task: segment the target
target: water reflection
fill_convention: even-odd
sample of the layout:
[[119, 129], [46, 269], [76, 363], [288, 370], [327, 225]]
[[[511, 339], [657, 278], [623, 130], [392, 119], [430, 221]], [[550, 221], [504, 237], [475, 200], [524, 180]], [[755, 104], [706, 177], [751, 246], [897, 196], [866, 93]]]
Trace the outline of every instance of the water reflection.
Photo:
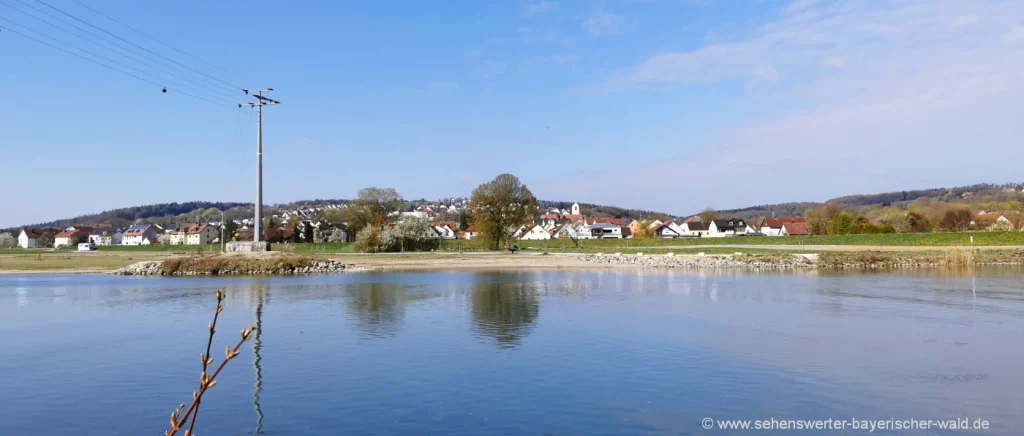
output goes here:
[[262, 389], [262, 371], [261, 362], [262, 358], [261, 354], [262, 344], [261, 339], [263, 327], [262, 319], [264, 299], [266, 292], [266, 288], [261, 286], [256, 291], [255, 321], [254, 324], [256, 328], [252, 344], [254, 376], [254, 388], [252, 396], [253, 405], [257, 419], [256, 425], [253, 435], [260, 435], [263, 425], [263, 413], [260, 404], [260, 396]]
[[471, 295], [472, 314], [475, 328], [480, 335], [491, 337], [502, 348], [516, 348], [522, 339], [530, 333], [539, 313], [539, 299], [535, 284], [518, 281], [522, 276], [513, 276], [510, 281], [507, 275], [489, 274], [479, 274], [474, 276], [476, 282], [473, 287]]
[[350, 318], [355, 320], [358, 328], [370, 337], [385, 337], [395, 335], [400, 329], [405, 313], [404, 302], [412, 296], [406, 295], [404, 287], [393, 283], [371, 282], [373, 283], [361, 283], [350, 285], [346, 291], [346, 306], [350, 314]]

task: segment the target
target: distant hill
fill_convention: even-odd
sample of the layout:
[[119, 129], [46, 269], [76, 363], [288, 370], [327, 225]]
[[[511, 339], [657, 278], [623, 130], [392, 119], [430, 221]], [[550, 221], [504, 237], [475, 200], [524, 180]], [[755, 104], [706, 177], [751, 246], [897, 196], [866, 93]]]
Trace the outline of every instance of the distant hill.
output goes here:
[[[140, 220], [163, 225], [169, 225], [186, 221], [219, 221], [223, 210], [227, 219], [239, 219], [252, 217], [253, 203], [193, 201], [181, 203], [167, 203], [121, 208], [92, 214], [17, 227], [46, 227], [61, 228], [73, 225], [90, 225], [106, 223], [118, 226], [125, 226]], [[823, 203], [834, 203], [842, 207], [863, 209], [903, 204], [924, 198], [950, 202], [971, 202], [1024, 200], [1023, 183], [995, 184], [984, 183], [966, 186], [843, 196], [828, 200]], [[770, 204], [718, 211], [720, 215], [748, 219], [772, 216], [802, 216], [808, 208], [819, 206], [823, 202], [791, 202], [787, 203]], [[614, 206], [580, 203], [582, 214], [589, 217], [610, 217], [640, 219], [649, 218], [672, 219], [671, 215], [657, 211], [623, 208]], [[347, 199], [317, 199], [298, 201], [266, 207], [266, 213], [270, 215], [282, 211], [336, 204], [349, 203]], [[539, 200], [539, 204], [543, 209], [555, 208], [569, 210], [574, 202]], [[436, 202], [421, 199], [408, 201], [409, 210], [419, 204]], [[449, 198], [445, 203], [461, 202], [462, 198]]]
[[[65, 228], [74, 225], [94, 225], [102, 223], [125, 227], [140, 220], [164, 226], [179, 224], [186, 222], [199, 222], [220, 221], [222, 209], [226, 219], [238, 219], [251, 218], [253, 214], [253, 203], [193, 201], [181, 203], [166, 203], [122, 208], [91, 214], [16, 227], [6, 230], [15, 230], [25, 227]], [[638, 218], [657, 217], [662, 218], [671, 217], [667, 214], [650, 211], [581, 203], [581, 213], [589, 217], [615, 217]], [[265, 206], [265, 214], [270, 215], [285, 211], [348, 203], [348, 199], [316, 199], [295, 201], [290, 203]], [[539, 205], [545, 209], [555, 207], [568, 210], [574, 202], [538, 200]], [[407, 201], [406, 210], [413, 210], [417, 205], [437, 202], [421, 199]]]
[[[1013, 183], [999, 185], [985, 183], [965, 186], [904, 191], [897, 191], [873, 194], [857, 194], [838, 197], [821, 202], [795, 202], [763, 205], [717, 211], [723, 215], [746, 219], [775, 216], [802, 216], [808, 208], [819, 206], [826, 203], [833, 203], [845, 208], [866, 208], [905, 204], [918, 199], [927, 198], [940, 201], [955, 202], [963, 202], [987, 200], [992, 201], [1004, 201], [1008, 199], [1016, 199], [1019, 194], [1007, 194], [1006, 190], [1011, 189], [1020, 192], [1021, 184]], [[970, 193], [970, 199], [964, 197], [964, 193]]]

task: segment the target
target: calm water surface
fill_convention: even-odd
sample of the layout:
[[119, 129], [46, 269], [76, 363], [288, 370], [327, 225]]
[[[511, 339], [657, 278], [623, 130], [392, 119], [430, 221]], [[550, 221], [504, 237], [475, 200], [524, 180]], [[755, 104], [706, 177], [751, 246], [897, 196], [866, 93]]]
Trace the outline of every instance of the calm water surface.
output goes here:
[[[161, 435], [174, 406], [189, 399], [197, 380], [216, 287], [227, 287], [228, 296], [214, 350], [224, 349], [249, 322], [260, 325], [258, 337], [229, 365], [203, 403], [199, 435], [393, 435], [397, 434], [528, 435], [726, 434], [701, 429], [701, 419], [924, 419], [983, 418], [993, 427], [985, 432], [874, 432], [880, 434], [1024, 434], [1024, 276], [1016, 268], [955, 275], [936, 271], [882, 274], [659, 272], [448, 272], [357, 274], [292, 278], [139, 278], [100, 276], [0, 276], [0, 435]], [[849, 431], [816, 434], [868, 434]]]

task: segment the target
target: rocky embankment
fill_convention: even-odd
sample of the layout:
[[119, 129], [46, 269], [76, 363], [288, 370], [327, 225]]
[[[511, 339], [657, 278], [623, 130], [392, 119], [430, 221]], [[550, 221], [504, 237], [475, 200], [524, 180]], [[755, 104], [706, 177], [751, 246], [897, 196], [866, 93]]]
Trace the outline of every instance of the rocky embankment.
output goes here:
[[578, 259], [593, 263], [613, 265], [634, 265], [638, 267], [667, 268], [718, 269], [734, 268], [751, 269], [797, 269], [812, 268], [817, 265], [813, 260], [801, 255], [741, 255], [729, 256], [721, 255], [711, 256], [675, 255], [597, 254], [595, 255], [582, 255]]
[[174, 258], [163, 261], [140, 262], [117, 269], [111, 274], [134, 276], [193, 276], [216, 275], [293, 275], [341, 273], [350, 270], [353, 266], [334, 260], [326, 260], [290, 255], [219, 255], [215, 256], [199, 256], [183, 258]]

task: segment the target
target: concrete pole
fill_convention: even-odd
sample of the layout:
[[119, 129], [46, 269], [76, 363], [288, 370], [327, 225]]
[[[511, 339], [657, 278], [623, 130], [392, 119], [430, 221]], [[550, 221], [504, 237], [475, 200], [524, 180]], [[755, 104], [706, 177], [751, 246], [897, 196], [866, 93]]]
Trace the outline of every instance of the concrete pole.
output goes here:
[[[257, 196], [255, 204], [254, 242], [260, 242], [262, 238], [262, 233], [261, 229], [262, 225], [262, 139], [262, 103], [257, 106]], [[261, 91], [258, 95], [262, 95]]]

